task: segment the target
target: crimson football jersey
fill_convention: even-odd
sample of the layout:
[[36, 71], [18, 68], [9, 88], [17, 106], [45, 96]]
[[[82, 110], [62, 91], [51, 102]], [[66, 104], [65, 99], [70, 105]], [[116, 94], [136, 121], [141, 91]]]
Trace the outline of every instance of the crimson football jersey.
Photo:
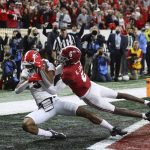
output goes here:
[[64, 66], [62, 74], [62, 79], [65, 84], [69, 86], [76, 95], [80, 97], [84, 96], [86, 92], [87, 92], [91, 85], [91, 83], [89, 78], [84, 72], [81, 64], [79, 61], [79, 63], [72, 65], [68, 66]]

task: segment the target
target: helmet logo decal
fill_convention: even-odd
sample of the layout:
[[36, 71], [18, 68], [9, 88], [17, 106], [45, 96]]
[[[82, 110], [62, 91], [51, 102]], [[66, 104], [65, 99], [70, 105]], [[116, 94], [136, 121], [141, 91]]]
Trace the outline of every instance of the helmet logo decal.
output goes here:
[[38, 57], [38, 53], [34, 53], [32, 57], [33, 57], [33, 62], [35, 62], [37, 57]]

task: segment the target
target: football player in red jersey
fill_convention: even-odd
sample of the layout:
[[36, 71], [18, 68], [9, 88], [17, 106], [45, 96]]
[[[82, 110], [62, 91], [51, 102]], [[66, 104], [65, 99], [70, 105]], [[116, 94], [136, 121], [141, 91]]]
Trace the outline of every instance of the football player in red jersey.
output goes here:
[[145, 119], [150, 121], [150, 112], [145, 113], [141, 113], [126, 109], [127, 108], [120, 108], [113, 105], [104, 98], [123, 99], [125, 99], [131, 101], [137, 102], [150, 106], [150, 102], [146, 100], [138, 98], [134, 96], [124, 93], [119, 93], [111, 89], [97, 84], [91, 81], [90, 80], [88, 76], [84, 73], [80, 60], [81, 53], [79, 49], [77, 47], [73, 46], [67, 46], [61, 50], [60, 57], [60, 63], [62, 63], [63, 64], [62, 75], [61, 77], [64, 83], [68, 85], [76, 95], [82, 99], [86, 103], [91, 106], [92, 106], [97, 109], [113, 113], [114, 114], [126, 116], [141, 118]]
[[53, 80], [56, 73], [59, 72], [59, 68], [55, 69], [54, 65], [47, 60], [46, 59], [42, 59], [40, 55], [37, 51], [33, 50], [29, 50], [25, 55], [23, 59], [23, 64], [25, 67], [22, 72], [21, 75], [21, 79], [15, 90], [16, 94], [18, 94], [22, 92], [28, 87], [35, 100], [37, 105], [39, 109], [32, 112], [25, 116], [22, 126], [25, 131], [35, 135], [44, 136], [52, 138], [66, 138], [66, 137], [63, 133], [59, 133], [50, 129], [51, 130], [45, 130], [38, 127], [38, 124], [40, 124], [57, 115], [78, 116], [83, 117], [89, 120], [93, 123], [101, 126], [107, 128], [112, 136], [121, 135], [121, 136], [127, 134], [127, 132], [120, 129], [116, 127], [114, 127], [105, 120], [98, 117], [94, 114], [90, 112], [85, 109], [79, 104], [74, 103], [70, 101], [71, 102], [62, 101], [56, 94], [62, 87], [58, 87], [61, 85], [62, 86], [61, 81], [57, 83], [55, 87], [53, 84]]

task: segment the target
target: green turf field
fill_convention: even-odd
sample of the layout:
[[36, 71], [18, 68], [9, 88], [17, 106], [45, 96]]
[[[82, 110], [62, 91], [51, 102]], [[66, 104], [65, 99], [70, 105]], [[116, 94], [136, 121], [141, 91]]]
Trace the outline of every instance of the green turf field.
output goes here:
[[[40, 137], [34, 136], [24, 132], [21, 127], [22, 120], [26, 114], [16, 114], [18, 115], [0, 116], [0, 150], [79, 150], [84, 149], [95, 143], [108, 137], [110, 133], [106, 130], [98, 126], [92, 124], [88, 121], [82, 118], [74, 117], [70, 117], [58, 116], [39, 126], [45, 128], [50, 128], [50, 127], [55, 130], [65, 133], [67, 135], [67, 139], [65, 140], [53, 140], [45, 139], [44, 137]], [[95, 109], [91, 109], [90, 107], [85, 106], [87, 110], [94, 111], [99, 117], [100, 115], [104, 118], [110, 122], [114, 125], [120, 126], [121, 128], [125, 128], [137, 121], [140, 119], [136, 119], [128, 117], [122, 117], [113, 115], [108, 113], [95, 111]], [[114, 103], [116, 106], [125, 107], [142, 112], [147, 112], [149, 109], [142, 105], [137, 103], [122, 101], [124, 102], [116, 102]]]
[[[145, 79], [140, 79], [138, 80], [132, 80], [125, 82], [126, 81], [116, 82], [106, 82], [108, 83], [97, 82], [98, 84], [114, 89], [119, 89], [136, 88], [145, 87], [146, 85]], [[17, 95], [16, 95], [14, 91], [4, 91], [0, 90], [0, 102], [17, 101], [22, 100], [26, 100], [33, 99], [31, 95], [28, 90], [26, 90], [23, 92]], [[73, 94], [69, 87], [66, 87], [65, 89], [60, 92], [62, 93], [59, 93], [59, 96], [64, 96], [71, 95]]]

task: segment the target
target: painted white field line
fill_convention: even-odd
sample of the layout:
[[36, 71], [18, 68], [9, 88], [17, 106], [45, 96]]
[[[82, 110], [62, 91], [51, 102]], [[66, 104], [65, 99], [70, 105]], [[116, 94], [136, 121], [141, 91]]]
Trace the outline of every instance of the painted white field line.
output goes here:
[[[0, 103], [0, 115], [7, 115], [11, 114], [24, 113], [33, 111], [37, 109], [37, 108], [36, 104], [34, 100], [26, 100], [24, 101], [20, 101], [8, 102]], [[146, 92], [145, 88], [137, 88], [135, 89], [128, 89], [118, 90], [116, 91], [123, 92], [129, 93], [138, 97], [146, 97]], [[74, 95], [70, 95], [72, 96], [68, 96], [60, 97], [60, 98], [65, 101], [69, 101], [82, 105], [86, 105], [85, 103], [76, 96]], [[106, 98], [108, 102], [121, 101], [117, 99], [108, 99]]]
[[[0, 103], [0, 115], [7, 115], [20, 113], [24, 113], [33, 111], [37, 109], [37, 104], [36, 106], [35, 100], [23, 100], [25, 101], [20, 101], [8, 102]], [[61, 100], [66, 101], [71, 101], [75, 103], [77, 103], [81, 105], [85, 105], [85, 103], [76, 96], [72, 95], [73, 96], [69, 96], [61, 97]]]
[[[36, 104], [35, 101], [36, 100], [23, 100], [25, 101], [20, 101], [8, 102], [0, 103], [0, 116], [3, 115], [8, 115], [22, 113], [30, 112], [35, 110], [38, 109]], [[71, 95], [73, 96], [69, 96], [61, 97], [61, 100], [76, 103], [82, 106], [83, 105], [87, 105], [82, 101], [84, 100], [80, 100], [77, 96]], [[118, 99], [106, 99], [111, 102], [114, 101], [121, 101]]]
[[[123, 138], [124, 137], [122, 137], [118, 135], [118, 136], [113, 137], [111, 136], [104, 140], [96, 143], [93, 145], [87, 148], [87, 149], [92, 150], [110, 150], [110, 148], [106, 148], [109, 146], [114, 143]], [[149, 123], [149, 122], [145, 120], [140, 120], [142, 121], [137, 122], [130, 126], [124, 129], [126, 131], [128, 131], [128, 134], [127, 135], [133, 132], [143, 126]]]

